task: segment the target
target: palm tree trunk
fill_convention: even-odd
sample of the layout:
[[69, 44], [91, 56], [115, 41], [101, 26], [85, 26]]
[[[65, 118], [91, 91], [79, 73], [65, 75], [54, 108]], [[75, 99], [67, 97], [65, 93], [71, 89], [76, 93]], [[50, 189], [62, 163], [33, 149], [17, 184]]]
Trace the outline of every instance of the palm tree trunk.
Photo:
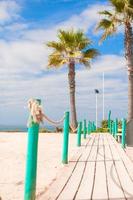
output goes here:
[[71, 124], [74, 129], [76, 129], [77, 125], [76, 109], [75, 100], [75, 64], [74, 62], [70, 62], [68, 67], [69, 69], [68, 77], [69, 83], [70, 100], [70, 104], [71, 118]]
[[133, 120], [133, 36], [132, 27], [130, 23], [128, 22], [127, 21], [125, 28], [125, 56], [127, 61], [128, 71], [128, 120], [129, 122], [132, 118]]

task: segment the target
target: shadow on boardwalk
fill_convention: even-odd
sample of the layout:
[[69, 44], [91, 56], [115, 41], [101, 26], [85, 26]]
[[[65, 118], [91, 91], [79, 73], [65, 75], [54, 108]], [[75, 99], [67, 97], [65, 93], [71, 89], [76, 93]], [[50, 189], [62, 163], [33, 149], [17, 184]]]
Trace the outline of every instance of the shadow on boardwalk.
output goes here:
[[110, 134], [104, 134], [98, 133], [100, 134], [93, 134], [89, 136], [86, 140], [86, 145], [82, 146], [74, 157], [70, 160], [69, 164], [64, 166], [58, 175], [56, 179], [52, 184], [47, 191], [44, 191], [38, 195], [37, 199], [40, 200], [91, 200], [133, 200], [133, 163], [128, 157], [123, 150]]

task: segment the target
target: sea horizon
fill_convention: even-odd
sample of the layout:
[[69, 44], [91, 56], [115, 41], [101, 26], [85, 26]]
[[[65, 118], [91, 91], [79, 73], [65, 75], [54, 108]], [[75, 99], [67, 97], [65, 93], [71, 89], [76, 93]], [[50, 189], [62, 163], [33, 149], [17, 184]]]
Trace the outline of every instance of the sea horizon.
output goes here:
[[[0, 125], [0, 132], [7, 132], [5, 131], [9, 132], [7, 131], [11, 132], [15, 131], [16, 132], [27, 132], [28, 128], [27, 126], [23, 125]], [[55, 127], [48, 125], [44, 125], [46, 126], [40, 126], [40, 128], [49, 129], [47, 130], [54, 131], [55, 129]]]

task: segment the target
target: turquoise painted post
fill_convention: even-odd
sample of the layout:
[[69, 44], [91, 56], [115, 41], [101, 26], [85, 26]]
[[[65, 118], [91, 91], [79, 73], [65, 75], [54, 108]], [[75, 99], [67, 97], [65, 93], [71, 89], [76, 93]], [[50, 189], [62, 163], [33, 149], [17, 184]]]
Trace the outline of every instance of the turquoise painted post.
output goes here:
[[91, 132], [90, 127], [90, 120], [88, 123], [88, 134], [92, 133]]
[[113, 121], [113, 136], [115, 136], [115, 121]]
[[111, 135], [111, 122], [110, 120], [110, 125], [109, 132]]
[[112, 121], [110, 121], [110, 134], [112, 134]]
[[116, 117], [115, 124], [115, 139], [117, 139], [118, 127], [118, 119]]
[[93, 132], [93, 123], [91, 121], [91, 132]]
[[81, 146], [81, 138], [82, 126], [82, 122], [79, 122], [78, 126], [77, 139], [77, 146]]
[[111, 115], [111, 109], [108, 114], [108, 129], [110, 129], [110, 125]]
[[62, 158], [62, 162], [63, 164], [67, 164], [68, 162], [68, 152], [69, 138], [69, 112], [67, 112], [65, 113], [64, 126], [63, 141], [63, 147]]
[[86, 125], [86, 120], [84, 120], [84, 127], [83, 131], [84, 135], [84, 139], [86, 139], [86, 130], [87, 132]]
[[95, 122], [93, 122], [93, 131], [94, 133], [96, 129], [95, 126]]
[[93, 122], [91, 122], [91, 130], [93, 133]]
[[111, 129], [112, 133], [113, 136], [113, 129], [114, 131], [113, 127], [114, 129], [113, 123], [115, 122], [112, 121]]
[[94, 122], [92, 123], [93, 131], [94, 133]]
[[91, 124], [91, 120], [89, 124], [90, 124], [90, 134], [92, 131]]
[[[28, 129], [28, 136], [27, 153], [26, 170], [25, 183], [24, 196], [24, 200], [35, 200], [36, 188], [36, 183], [37, 167], [37, 163], [38, 145], [39, 128], [39, 124], [37, 123], [32, 122], [31, 126]], [[40, 101], [39, 99], [38, 101]]]
[[94, 121], [94, 133], [96, 130], [96, 126]]
[[92, 122], [92, 130], [94, 133], [94, 122]]
[[125, 148], [126, 144], [126, 120], [124, 119], [122, 119], [122, 148]]

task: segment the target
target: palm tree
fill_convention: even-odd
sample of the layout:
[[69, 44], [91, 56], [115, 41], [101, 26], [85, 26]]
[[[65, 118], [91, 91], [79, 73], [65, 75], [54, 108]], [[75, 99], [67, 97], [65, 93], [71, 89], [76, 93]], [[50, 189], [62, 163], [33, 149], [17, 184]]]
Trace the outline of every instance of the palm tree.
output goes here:
[[71, 124], [74, 129], [77, 127], [77, 117], [76, 113], [75, 96], [75, 68], [77, 63], [84, 65], [86, 67], [90, 67], [90, 60], [94, 58], [98, 55], [98, 51], [97, 50], [93, 48], [89, 48], [89, 47], [92, 43], [89, 38], [86, 37], [83, 31], [79, 30], [78, 31], [74, 31], [73, 29], [67, 31], [61, 30], [58, 31], [58, 41], [51, 41], [47, 43], [48, 48], [52, 48], [52, 52], [49, 56], [48, 65], [49, 68], [53, 68], [53, 67], [57, 68], [63, 65], [67, 65], [68, 67], [68, 79], [69, 83], [70, 101], [71, 120]]
[[105, 40], [107, 37], [112, 35], [117, 32], [119, 27], [123, 25], [124, 25], [125, 33], [124, 45], [125, 47], [125, 57], [127, 62], [128, 72], [128, 120], [129, 120], [133, 119], [133, 32], [132, 28], [133, 16], [133, 0], [109, 0], [109, 1], [111, 4], [113, 9], [111, 10], [106, 10], [99, 12], [100, 14], [104, 16], [104, 17], [98, 24], [97, 29], [101, 29], [103, 30], [103, 34], [101, 38], [101, 41]]

